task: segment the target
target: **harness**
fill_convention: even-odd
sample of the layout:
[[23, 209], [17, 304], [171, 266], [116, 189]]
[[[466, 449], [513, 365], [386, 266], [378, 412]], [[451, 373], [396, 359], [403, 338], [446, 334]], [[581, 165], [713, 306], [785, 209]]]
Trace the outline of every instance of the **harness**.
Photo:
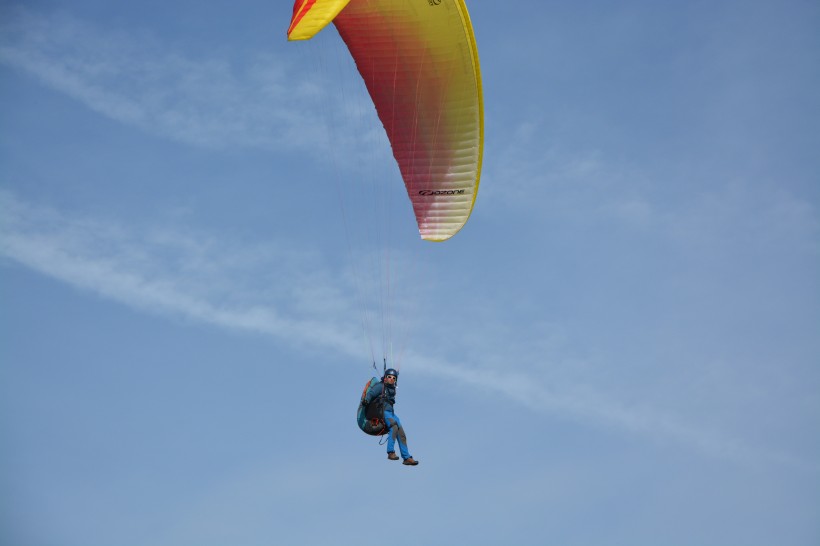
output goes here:
[[388, 428], [384, 418], [384, 405], [385, 393], [383, 387], [381, 394], [368, 403], [366, 401], [367, 393], [374, 384], [378, 382], [377, 378], [373, 377], [365, 386], [362, 393], [357, 414], [357, 421], [361, 430], [370, 435], [379, 436], [386, 434], [388, 432]]
[[[368, 435], [377, 436], [382, 436], [389, 432], [391, 427], [387, 425], [384, 416], [384, 408], [387, 397], [387, 385], [382, 382], [382, 389], [380, 394], [369, 402], [368, 404], [366, 400], [369, 390], [376, 384], [380, 382], [378, 378], [372, 377], [365, 386], [362, 393], [357, 413], [357, 422], [360, 429]], [[395, 383], [393, 387], [395, 393]], [[393, 402], [395, 404], [395, 394]], [[386, 361], [385, 366], [386, 371]]]

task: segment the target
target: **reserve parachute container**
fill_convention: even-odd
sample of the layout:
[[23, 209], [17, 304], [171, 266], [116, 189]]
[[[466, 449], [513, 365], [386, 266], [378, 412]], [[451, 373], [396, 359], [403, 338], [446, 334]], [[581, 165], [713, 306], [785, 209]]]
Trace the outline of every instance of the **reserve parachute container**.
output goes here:
[[379, 383], [380, 379], [373, 377], [367, 383], [364, 388], [361, 396], [357, 414], [357, 422], [360, 429], [368, 435], [379, 436], [386, 434], [388, 430], [384, 418], [384, 411], [381, 397], [374, 399], [367, 405], [366, 398], [368, 392], [371, 387]]

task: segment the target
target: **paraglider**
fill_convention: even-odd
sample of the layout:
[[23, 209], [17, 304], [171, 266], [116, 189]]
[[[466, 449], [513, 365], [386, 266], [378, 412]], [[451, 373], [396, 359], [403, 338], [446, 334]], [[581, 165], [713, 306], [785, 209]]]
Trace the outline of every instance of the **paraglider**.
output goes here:
[[395, 444], [398, 443], [400, 453], [404, 465], [415, 466], [419, 462], [413, 458], [408, 449], [406, 434], [399, 418], [395, 413], [394, 406], [396, 402], [398, 371], [391, 368], [385, 370], [381, 381], [374, 377], [366, 385], [362, 395], [357, 416], [359, 427], [369, 435], [381, 435], [388, 434], [387, 447], [387, 455], [389, 460], [400, 460], [395, 451]]
[[[332, 22], [350, 52], [386, 134], [414, 213], [422, 240], [440, 242], [449, 239], [464, 227], [475, 205], [481, 173], [484, 134], [482, 86], [477, 48], [470, 19], [463, 0], [296, 0], [288, 32], [288, 40], [309, 40]], [[356, 421], [363, 432], [376, 436], [388, 435], [387, 448], [389, 460], [399, 460], [394, 450], [396, 442], [406, 465], [419, 464], [409, 453], [404, 429], [394, 411], [398, 367], [387, 369], [380, 380], [374, 376], [366, 385], [359, 402]]]

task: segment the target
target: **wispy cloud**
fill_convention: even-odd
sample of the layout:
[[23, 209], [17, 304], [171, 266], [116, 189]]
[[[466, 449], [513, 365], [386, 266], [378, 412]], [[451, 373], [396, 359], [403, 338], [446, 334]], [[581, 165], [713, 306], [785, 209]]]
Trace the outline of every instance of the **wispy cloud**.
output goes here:
[[[45, 14], [19, 7], [0, 9], [0, 63], [28, 73], [52, 89], [69, 96], [101, 115], [158, 136], [191, 145], [212, 148], [253, 147], [279, 152], [325, 149], [344, 150], [335, 155], [339, 160], [356, 155], [363, 138], [372, 144], [380, 141], [373, 119], [361, 93], [338, 97], [338, 81], [333, 85], [323, 81], [327, 75], [298, 62], [306, 53], [294, 45], [292, 57], [282, 58], [271, 53], [243, 52], [200, 58], [174, 50], [151, 33], [98, 28], [68, 15], [57, 13]], [[330, 127], [327, 112], [333, 112], [336, 125]], [[354, 126], [354, 130], [335, 130], [337, 126]], [[348, 86], [355, 81], [350, 65]]]
[[[38, 272], [101, 296], [141, 310], [183, 317], [222, 327], [270, 335], [299, 344], [311, 339], [347, 354], [354, 354], [355, 348], [349, 340], [353, 337], [340, 326], [310, 318], [298, 319], [299, 309], [310, 308], [311, 291], [300, 289], [315, 280], [310, 256], [293, 248], [266, 246], [239, 249], [207, 238], [188, 237], [176, 230], [152, 229], [137, 235], [120, 227], [85, 219], [66, 218], [51, 210], [32, 207], [18, 200], [8, 192], [0, 191], [0, 251], [2, 255]], [[257, 266], [272, 273], [262, 276], [267, 287], [283, 287], [277, 292], [270, 288], [257, 292], [256, 299], [275, 303], [271, 305], [254, 305], [247, 302], [244, 291], [233, 290], [242, 274]], [[290, 312], [287, 318], [280, 315], [276, 305]], [[272, 262], [292, 265], [270, 268]], [[325, 301], [332, 302], [327, 293], [322, 295]], [[295, 270], [293, 264], [302, 264]]]
[[[68, 284], [142, 311], [192, 320], [220, 328], [261, 334], [309, 350], [328, 350], [360, 359], [359, 331], [351, 330], [349, 317], [357, 315], [356, 303], [348, 299], [349, 287], [338, 286], [345, 276], [332, 274], [309, 253], [282, 245], [269, 244], [250, 247], [200, 234], [186, 235], [177, 229], [153, 228], [137, 233], [120, 226], [66, 216], [55, 211], [25, 203], [8, 191], [0, 191], [0, 256]], [[510, 372], [505, 364], [501, 370], [492, 353], [466, 363], [412, 351], [405, 357], [413, 363], [414, 372], [441, 378], [478, 391], [510, 399], [538, 413], [559, 414], [586, 422], [670, 439], [711, 455], [752, 462], [767, 460], [800, 464], [786, 454], [751, 448], [718, 432], [689, 424], [655, 407], [622, 404], [576, 373], [562, 374], [554, 367], [546, 379], [522, 372]], [[531, 361], [529, 352], [542, 352], [524, 343], [520, 349], [508, 349], [504, 361]], [[236, 278], [257, 278], [251, 299]], [[261, 291], [259, 278], [264, 278], [264, 286], [288, 287], [279, 291]], [[327, 304], [319, 312], [314, 304], [317, 297]], [[266, 277], [259, 271], [271, 271], [277, 278]], [[272, 266], [285, 263], [289, 268]]]

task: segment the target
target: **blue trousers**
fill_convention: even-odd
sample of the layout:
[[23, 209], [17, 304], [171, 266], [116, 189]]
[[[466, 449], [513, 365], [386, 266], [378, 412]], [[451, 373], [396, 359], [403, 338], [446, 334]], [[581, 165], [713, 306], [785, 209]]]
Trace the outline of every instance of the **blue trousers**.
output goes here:
[[393, 412], [385, 411], [384, 414], [385, 421], [389, 428], [387, 447], [387, 452], [390, 453], [395, 451], [395, 445], [397, 439], [402, 459], [407, 459], [411, 457], [407, 445], [406, 435], [399, 419]]

